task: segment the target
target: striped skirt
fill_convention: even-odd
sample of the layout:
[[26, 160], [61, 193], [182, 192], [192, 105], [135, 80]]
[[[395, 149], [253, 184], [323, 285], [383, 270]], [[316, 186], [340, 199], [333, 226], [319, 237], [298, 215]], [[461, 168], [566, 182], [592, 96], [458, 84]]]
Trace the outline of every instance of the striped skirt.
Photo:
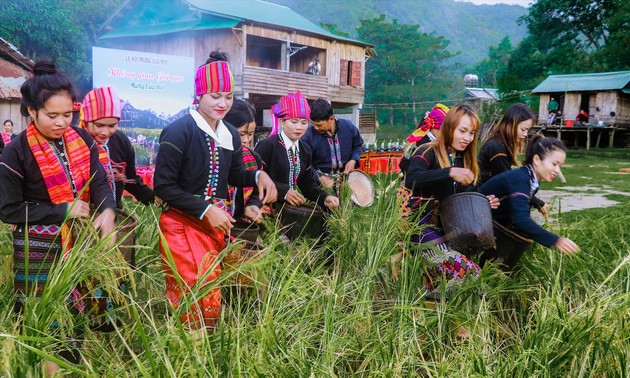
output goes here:
[[[166, 287], [166, 296], [177, 310], [182, 303], [182, 299], [201, 278], [205, 279], [205, 283], [209, 283], [218, 278], [221, 273], [221, 267], [218, 263], [213, 271], [208, 273], [216, 261], [217, 255], [226, 247], [225, 233], [209, 227], [204, 227], [200, 221], [175, 209], [171, 209], [162, 213], [159, 223], [160, 229], [164, 237], [160, 242], [159, 248], [163, 258], [163, 269], [165, 273]], [[204, 297], [198, 299], [195, 303], [187, 302], [187, 308], [179, 319], [191, 328], [214, 327], [220, 315], [221, 303], [221, 293], [219, 287], [210, 290]], [[175, 272], [169, 262], [171, 258], [174, 263]], [[163, 245], [165, 240], [167, 245]]]

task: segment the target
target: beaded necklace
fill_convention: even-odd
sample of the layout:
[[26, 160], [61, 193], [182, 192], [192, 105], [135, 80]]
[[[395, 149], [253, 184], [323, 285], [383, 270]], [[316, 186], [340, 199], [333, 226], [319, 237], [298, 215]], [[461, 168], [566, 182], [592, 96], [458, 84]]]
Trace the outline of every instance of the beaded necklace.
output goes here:
[[114, 198], [116, 198], [116, 184], [115, 182], [113, 168], [111, 163], [109, 147], [108, 148], [108, 143], [109, 139], [102, 144], [102, 146], [105, 151], [107, 155], [106, 172], [107, 179], [111, 187]]
[[52, 150], [62, 167], [68, 181], [71, 185], [73, 195], [76, 199], [77, 195], [76, 183], [69, 166], [69, 162], [64, 140], [62, 136], [57, 142], [47, 141]]
[[207, 145], [209, 149], [210, 155], [210, 161], [208, 178], [208, 182], [206, 190], [206, 197], [216, 198], [217, 194], [218, 179], [219, 173], [219, 150], [216, 145], [214, 140], [208, 135], [206, 135], [206, 139]]
[[300, 173], [300, 161], [299, 154], [295, 152], [296, 147], [295, 144], [289, 148], [287, 156], [288, 156], [289, 166], [289, 183], [290, 189], [294, 189], [297, 185], [298, 177]]

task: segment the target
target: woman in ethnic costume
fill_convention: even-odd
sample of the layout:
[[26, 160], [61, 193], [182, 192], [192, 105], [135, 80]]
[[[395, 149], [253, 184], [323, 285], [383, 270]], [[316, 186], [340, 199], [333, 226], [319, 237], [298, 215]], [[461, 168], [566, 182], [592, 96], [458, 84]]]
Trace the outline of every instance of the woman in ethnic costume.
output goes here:
[[410, 162], [411, 154], [419, 147], [424, 144], [434, 141], [440, 136], [442, 125], [447, 112], [450, 111], [448, 107], [438, 102], [434, 107], [425, 117], [420, 125], [409, 136], [406, 141], [408, 144], [403, 157], [400, 162], [399, 165], [403, 174], [407, 172]]
[[[219, 60], [210, 62], [198, 68], [195, 79], [195, 88], [198, 107], [191, 107], [189, 114], [175, 121], [164, 129], [160, 137], [160, 148], [157, 156], [154, 183], [155, 194], [165, 203], [159, 224], [163, 236], [160, 240], [160, 251], [163, 257], [167, 296], [175, 308], [179, 308], [184, 295], [204, 276], [208, 284], [221, 274], [221, 265], [215, 263], [216, 258], [226, 245], [226, 235], [233, 226], [234, 218], [230, 215], [228, 185], [239, 187], [257, 187], [264, 203], [276, 201], [277, 192], [273, 183], [267, 174], [261, 171], [248, 171], [243, 167], [241, 142], [238, 132], [231, 126], [222, 121], [233, 104], [233, 80], [226, 61]], [[180, 318], [193, 328], [214, 327], [220, 315], [221, 297], [219, 288], [215, 288], [196, 303], [186, 303]], [[214, 265], [214, 271], [207, 272]]]
[[155, 195], [152, 189], [143, 183], [136, 173], [135, 160], [135, 151], [128, 138], [118, 127], [122, 113], [121, 103], [117, 94], [112, 87], [102, 87], [90, 91], [83, 100], [81, 112], [81, 121], [80, 126], [86, 128], [94, 139], [99, 149], [99, 158], [105, 169], [110, 186], [115, 196], [118, 208], [122, 208], [122, 198], [123, 190], [127, 190], [139, 201], [145, 205], [153, 203]]
[[[555, 179], [566, 159], [566, 148], [559, 139], [551, 138], [546, 138], [541, 135], [536, 135], [529, 142], [527, 148], [523, 166], [515, 170], [509, 170], [493, 177], [479, 188], [480, 193], [488, 195], [495, 195], [501, 202], [501, 206], [493, 212], [493, 218], [502, 225], [547, 247], [555, 247], [563, 253], [570, 254], [579, 251], [579, 247], [571, 240], [554, 234], [544, 229], [533, 220], [530, 215], [530, 210], [532, 206], [532, 199], [540, 186], [540, 182], [550, 182]], [[512, 268], [517, 263], [521, 256], [512, 255], [500, 256], [509, 264], [508, 268]], [[497, 258], [496, 250], [492, 249], [483, 254], [480, 263]]]
[[[422, 210], [418, 223], [427, 226], [422, 233], [411, 238], [414, 243], [430, 243], [438, 247], [425, 249], [421, 252], [424, 258], [431, 264], [426, 273], [427, 297], [438, 297], [440, 279], [444, 278], [448, 281], [447, 291], [457, 282], [467, 278], [477, 279], [479, 272], [479, 267], [464, 255], [448, 247], [443, 233], [438, 211], [439, 203], [453, 194], [473, 190], [478, 176], [478, 168], [475, 156], [477, 138], [476, 134], [479, 129], [479, 121], [473, 109], [466, 105], [456, 105], [446, 114], [440, 138], [432, 142], [422, 145], [414, 152], [404, 184], [413, 194], [409, 206], [417, 211]], [[493, 196], [488, 198], [492, 207], [498, 206], [498, 202]]]
[[5, 130], [0, 133], [1, 138], [0, 139], [0, 157], [2, 154], [3, 149], [17, 136], [17, 135], [13, 133], [13, 121], [9, 119], [7, 119], [6, 121], [5, 119], [3, 126], [3, 130]]
[[[99, 152], [99, 159], [106, 173], [107, 179], [118, 208], [122, 208], [122, 198], [123, 190], [127, 190], [146, 206], [154, 202], [154, 194], [152, 189], [145, 185], [136, 173], [135, 162], [135, 152], [128, 138], [118, 127], [122, 112], [121, 103], [117, 94], [111, 87], [101, 87], [88, 92], [81, 105], [79, 127], [86, 129], [95, 141]], [[108, 294], [100, 288], [95, 288], [92, 294], [87, 287], [83, 286], [79, 288], [83, 296], [90, 298], [88, 302], [91, 311], [90, 322], [93, 329], [101, 331], [113, 331], [118, 320], [115, 311], [115, 304]], [[133, 267], [134, 256], [125, 256], [128, 263]], [[121, 292], [125, 292], [127, 284], [123, 282], [120, 287]]]
[[[274, 117], [274, 123], [278, 123], [274, 129], [280, 132], [259, 142], [255, 149], [261, 157], [264, 169], [268, 173], [278, 189], [279, 203], [286, 202], [293, 206], [299, 206], [309, 200], [324, 208], [335, 209], [339, 204], [339, 199], [322, 189], [319, 184], [313, 178], [311, 149], [299, 138], [304, 135], [308, 127], [308, 122], [310, 115], [310, 109], [306, 98], [298, 91], [282, 97], [279, 103], [275, 104], [271, 110]], [[297, 191], [298, 187], [301, 193]]]
[[[258, 170], [262, 169], [262, 161], [258, 153], [252, 150], [256, 126], [255, 119], [255, 108], [245, 100], [235, 99], [232, 107], [223, 120], [235, 127], [239, 133], [242, 145], [242, 162], [246, 170]], [[244, 217], [252, 221], [262, 222], [261, 203], [259, 198], [257, 189], [254, 187], [246, 187], [242, 188], [230, 187], [230, 197], [234, 202], [234, 218], [238, 219]]]
[[[101, 238], [114, 232], [115, 202], [104, 171], [98, 159], [98, 149], [87, 131], [70, 127], [74, 97], [74, 86], [65, 76], [57, 71], [55, 65], [49, 62], [37, 62], [33, 69], [34, 76], [26, 81], [21, 88], [22, 99], [21, 112], [23, 116], [29, 116], [32, 120], [27, 129], [5, 148], [0, 165], [0, 218], [3, 222], [15, 225], [13, 233], [14, 259], [14, 290], [21, 295], [27, 294], [26, 289], [34, 290], [38, 298], [45, 289], [51, 267], [70, 251], [73, 246], [68, 224], [71, 218], [88, 218], [91, 203], [99, 214], [93, 224], [101, 230]], [[46, 366], [49, 372], [57, 368], [56, 364], [50, 363]], [[77, 354], [69, 353], [63, 356], [73, 360]], [[21, 311], [21, 300], [17, 300], [16, 309]]]
[[[480, 172], [479, 182], [478, 185], [482, 185], [492, 177], [497, 175], [505, 171], [511, 170], [513, 166], [517, 166], [517, 156], [534, 122], [534, 116], [527, 105], [521, 103], [517, 103], [510, 106], [494, 128], [492, 128], [487, 135], [477, 156]], [[548, 205], [542, 200], [532, 195], [531, 202], [531, 206], [535, 208], [546, 217], [548, 214]]]

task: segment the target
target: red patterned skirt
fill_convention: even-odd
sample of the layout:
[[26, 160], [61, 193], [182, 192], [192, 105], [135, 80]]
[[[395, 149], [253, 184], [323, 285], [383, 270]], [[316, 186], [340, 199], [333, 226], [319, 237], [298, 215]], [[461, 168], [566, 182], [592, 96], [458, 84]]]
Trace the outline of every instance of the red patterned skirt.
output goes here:
[[[204, 284], [212, 283], [221, 273], [221, 267], [219, 263], [208, 275], [208, 271], [215, 264], [217, 256], [226, 246], [225, 233], [210, 227], [205, 227], [200, 220], [172, 208], [160, 216], [159, 227], [165, 239], [160, 239], [159, 249], [162, 256], [166, 282], [166, 293], [169, 300], [177, 310], [183, 304], [182, 300], [190, 291], [193, 286], [198, 285], [198, 279], [206, 278]], [[214, 327], [220, 315], [221, 301], [220, 288], [212, 289], [204, 296], [196, 301], [186, 300], [187, 308], [180, 318], [182, 322], [187, 323], [191, 328]], [[174, 272], [170, 260], [174, 263], [175, 270]], [[204, 291], [203, 284], [200, 290]], [[168, 246], [164, 246], [164, 240]]]

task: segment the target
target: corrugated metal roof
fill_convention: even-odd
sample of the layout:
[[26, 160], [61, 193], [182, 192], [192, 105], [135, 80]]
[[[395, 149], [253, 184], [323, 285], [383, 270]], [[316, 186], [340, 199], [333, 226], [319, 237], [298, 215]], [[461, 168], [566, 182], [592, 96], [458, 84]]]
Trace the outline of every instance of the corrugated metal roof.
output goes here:
[[23, 67], [24, 68], [30, 71], [34, 65], [33, 61], [22, 54], [15, 46], [4, 39], [0, 37], [0, 56], [7, 56], [8, 60]]
[[108, 39], [125, 37], [148, 36], [152, 36], [191, 30], [204, 30], [230, 28], [236, 26], [239, 22], [238, 20], [228, 19], [191, 19], [153, 24], [149, 27], [145, 25], [123, 27], [112, 30], [101, 37], [101, 39]]
[[356, 40], [335, 35], [327, 30], [320, 27], [289, 8], [284, 6], [258, 0], [184, 0], [189, 4], [202, 11], [218, 15], [236, 18], [244, 20], [267, 24], [285, 28], [300, 30], [337, 40], [342, 40], [366, 46], [371, 46], [370, 44]]
[[22, 84], [26, 81], [26, 77], [0, 77], [0, 98], [22, 98], [20, 91]]
[[572, 92], [580, 91], [620, 90], [627, 87], [630, 82], [630, 71], [623, 71], [619, 72], [595, 73], [582, 74], [560, 75], [553, 75], [548, 77], [533, 90], [532, 93]]
[[488, 100], [499, 100], [498, 90], [493, 88], [480, 88], [466, 87], [466, 93], [468, 98], [472, 98]]

